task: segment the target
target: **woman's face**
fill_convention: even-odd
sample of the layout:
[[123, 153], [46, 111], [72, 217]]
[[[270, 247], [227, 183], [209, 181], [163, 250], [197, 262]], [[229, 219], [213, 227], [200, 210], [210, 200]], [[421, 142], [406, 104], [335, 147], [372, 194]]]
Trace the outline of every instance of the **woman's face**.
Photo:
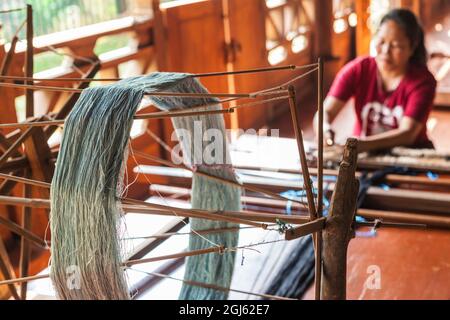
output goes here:
[[406, 70], [408, 62], [413, 52], [411, 44], [404, 31], [397, 23], [391, 20], [388, 20], [381, 25], [375, 37], [376, 61], [379, 68], [383, 71], [393, 72], [397, 71], [401, 72]]

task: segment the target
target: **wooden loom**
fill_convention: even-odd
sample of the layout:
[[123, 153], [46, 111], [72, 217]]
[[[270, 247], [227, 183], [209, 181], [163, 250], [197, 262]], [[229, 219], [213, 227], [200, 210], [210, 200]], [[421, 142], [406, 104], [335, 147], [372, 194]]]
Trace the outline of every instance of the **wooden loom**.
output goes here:
[[[23, 142], [26, 146], [25, 150], [33, 149], [34, 153], [25, 155], [24, 163], [28, 159], [31, 169], [31, 176], [35, 179], [29, 179], [29, 175], [21, 172], [15, 175], [2, 175], [11, 186], [18, 182], [24, 183], [26, 187], [22, 198], [7, 196], [0, 198], [2, 204], [24, 206], [24, 226], [19, 226], [10, 221], [1, 221], [5, 226], [22, 236], [22, 266], [21, 279], [14, 279], [10, 271], [12, 267], [6, 256], [2, 257], [2, 269], [8, 279], [0, 284], [8, 285], [11, 293], [15, 298], [19, 297], [12, 284], [19, 282], [23, 284], [30, 279], [25, 270], [28, 263], [29, 247], [28, 240], [41, 246], [45, 246], [47, 242], [29, 231], [29, 223], [31, 216], [31, 207], [49, 210], [48, 200], [31, 198], [29, 185], [37, 186], [48, 190], [52, 170], [50, 158], [58, 153], [49, 150], [46, 139], [55, 131], [56, 126], [64, 123], [63, 119], [74, 105], [76, 95], [92, 80], [93, 76], [98, 68], [98, 64], [94, 64], [89, 74], [83, 79], [73, 79], [81, 82], [80, 87], [73, 89], [35, 85], [32, 76], [32, 46], [29, 45], [27, 70], [26, 77], [13, 80], [22, 80], [25, 84], [1, 83], [2, 87], [13, 87], [26, 89], [27, 95], [27, 117], [32, 117], [33, 109], [33, 89], [70, 91], [74, 98], [69, 100], [58, 114], [34, 119], [29, 119], [25, 122], [13, 124], [2, 124], [1, 128], [23, 128], [23, 133], [19, 131], [10, 139], [10, 143], [1, 158], [0, 162], [8, 166], [8, 159], [14, 154]], [[320, 261], [321, 253], [321, 232], [324, 227], [325, 218], [321, 216], [322, 208], [320, 202], [315, 208], [313, 192], [306, 164], [306, 158], [301, 131], [299, 127], [299, 118], [294, 88], [289, 84], [301, 77], [297, 77], [278, 87], [247, 94], [210, 94], [206, 95], [190, 94], [179, 94], [185, 96], [210, 96], [229, 99], [221, 101], [224, 103], [242, 98], [255, 99], [267, 96], [274, 96], [268, 99], [225, 108], [221, 113], [232, 112], [239, 107], [246, 107], [276, 99], [288, 99], [295, 128], [300, 156], [304, 167], [302, 172], [308, 197], [309, 218], [295, 218], [290, 222], [300, 224], [293, 234], [292, 238], [315, 232], [316, 250], [316, 256]], [[173, 212], [186, 217], [199, 217], [237, 222], [259, 227], [266, 228], [265, 222], [274, 222], [276, 217], [257, 213], [247, 214], [245, 212], [223, 213], [200, 212], [199, 210], [183, 210], [170, 207], [159, 206], [134, 199], [123, 199], [123, 207], [125, 211], [143, 211], [148, 213], [169, 214]], [[207, 111], [180, 112], [176, 111], [145, 114], [137, 114], [136, 119], [147, 119], [164, 117], [185, 116], [212, 113]], [[282, 68], [274, 68], [242, 71], [233, 73], [253, 73], [287, 69], [297, 69], [301, 67], [290, 66]], [[32, 40], [31, 6], [27, 6], [27, 39]], [[218, 247], [204, 252], [184, 253], [170, 256], [171, 258], [219, 251]], [[322, 61], [306, 67], [315, 68], [308, 71], [306, 75], [317, 70], [322, 74]], [[321, 263], [317, 263], [317, 288], [320, 288]], [[252, 187], [251, 190], [265, 193], [277, 198], [283, 198], [273, 193]], [[218, 76], [231, 74], [228, 72], [221, 73], [196, 75], [197, 77], [206, 76]], [[319, 93], [319, 110], [322, 110], [322, 103], [323, 97]], [[318, 88], [322, 91], [322, 77], [319, 76]], [[168, 95], [173, 96], [178, 94], [158, 92], [160, 96]], [[22, 285], [22, 297], [25, 297], [26, 286]], [[319, 170], [319, 187], [322, 182], [320, 165]], [[130, 260], [125, 265], [143, 262]], [[354, 156], [354, 142], [349, 151]], [[18, 172], [9, 167], [11, 173]], [[51, 174], [44, 175], [45, 170]], [[42, 192], [48, 196], [48, 191]], [[349, 210], [352, 217], [353, 210]], [[319, 149], [323, 148], [320, 142]], [[1, 80], [12, 80], [5, 78]]]
[[[3, 77], [0, 81], [12, 80], [23, 81], [25, 84], [1, 83], [0, 86], [22, 88], [27, 91], [27, 121], [22, 123], [6, 124], [0, 125], [3, 128], [21, 128], [5, 136], [0, 136], [4, 152], [0, 159], [0, 164], [5, 181], [1, 187], [0, 203], [23, 207], [23, 225], [20, 226], [10, 221], [2, 219], [0, 223], [21, 236], [21, 266], [20, 279], [14, 279], [11, 264], [4, 249], [1, 256], [1, 269], [7, 280], [0, 283], [7, 286], [15, 298], [26, 297], [26, 281], [41, 277], [26, 277], [31, 243], [46, 247], [46, 240], [31, 231], [31, 207], [49, 214], [48, 189], [51, 179], [57, 150], [48, 148], [47, 140], [64, 121], [65, 116], [69, 113], [82, 89], [89, 85], [99, 68], [99, 63], [93, 63], [91, 69], [82, 79], [62, 79], [78, 82], [78, 87], [73, 89], [35, 85], [32, 76], [32, 60], [28, 59], [26, 78], [12, 78]], [[220, 113], [232, 112], [241, 107], [249, 107], [276, 99], [288, 100], [296, 135], [297, 145], [303, 170], [296, 173], [302, 176], [307, 197], [307, 216], [288, 216], [255, 212], [239, 212], [213, 213], [159, 206], [134, 199], [123, 199], [124, 211], [169, 215], [177, 214], [177, 216], [211, 218], [237, 222], [257, 227], [265, 228], [267, 223], [281, 219], [285, 222], [298, 225], [293, 232], [286, 233], [286, 238], [291, 239], [313, 233], [315, 237], [316, 259], [316, 298], [329, 299], [345, 299], [345, 253], [352, 227], [356, 192], [354, 181], [356, 166], [355, 142], [351, 141], [344, 156], [343, 165], [336, 184], [332, 210], [329, 217], [322, 217], [322, 203], [315, 201], [301, 129], [295, 90], [290, 84], [301, 77], [296, 77], [289, 82], [274, 88], [246, 94], [210, 94], [216, 97], [225, 98], [224, 103], [249, 98], [252, 102], [227, 107]], [[33, 118], [33, 89], [66, 91], [72, 94], [59, 113]], [[230, 74], [268, 72], [286, 69], [294, 69], [312, 68], [302, 76], [318, 71], [318, 111], [322, 113], [322, 61], [316, 64], [298, 67], [294, 66], [202, 74], [197, 74], [198, 77], [209, 76], [225, 76]], [[193, 111], [194, 112], [162, 112], [137, 114], [136, 119], [170, 118], [176, 116], [184, 116], [206, 113]], [[274, 201], [286, 202], [287, 199], [274, 192], [274, 186], [268, 185], [264, 188], [253, 185], [245, 185], [248, 190], [265, 194], [273, 198], [271, 206], [276, 206]], [[319, 136], [317, 173], [318, 179], [318, 198], [322, 198], [323, 184], [323, 147]], [[140, 258], [161, 243], [164, 237], [151, 242], [143, 251], [135, 253], [125, 265], [148, 262], [149, 260]], [[152, 260], [175, 259], [196, 254], [218, 252], [224, 248], [213, 248], [200, 252], [183, 253], [160, 257]], [[12, 189], [17, 182], [24, 183], [24, 196], [20, 198], [9, 196]], [[32, 197], [30, 185], [39, 186], [40, 198]], [[174, 232], [181, 227], [179, 223], [167, 227], [167, 233]], [[16, 290], [13, 283], [22, 283], [20, 296]], [[32, 23], [27, 23], [27, 35], [32, 35]], [[25, 144], [25, 154], [19, 151], [21, 144]], [[145, 155], [136, 153], [136, 157], [145, 159]], [[263, 100], [257, 100], [269, 95], [273, 97]], [[341, 221], [332, 216], [346, 217]], [[322, 268], [327, 270], [322, 280]], [[164, 162], [163, 160], [154, 158], [149, 160]], [[174, 95], [169, 93], [156, 93], [160, 95]], [[376, 218], [376, 213], [371, 215], [367, 213], [371, 218]], [[32, 45], [27, 52], [32, 55]], [[31, 18], [31, 6], [27, 11]]]

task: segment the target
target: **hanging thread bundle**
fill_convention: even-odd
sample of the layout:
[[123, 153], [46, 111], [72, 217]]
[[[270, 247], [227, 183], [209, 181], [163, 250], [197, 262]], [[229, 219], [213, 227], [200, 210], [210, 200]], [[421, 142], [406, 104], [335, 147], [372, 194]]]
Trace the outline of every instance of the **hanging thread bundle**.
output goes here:
[[[189, 93], [207, 93], [206, 89], [191, 75], [178, 73], [154, 73], [147, 76], [128, 78], [111, 85], [91, 88], [84, 90], [65, 123], [61, 146], [51, 187], [51, 278], [59, 299], [130, 299], [122, 263], [123, 258], [118, 228], [121, 216], [120, 199], [122, 193], [128, 141], [134, 115], [143, 97], [145, 92], [163, 91]], [[192, 189], [192, 208], [213, 210], [240, 210], [240, 189], [219, 182], [194, 175]], [[185, 279], [229, 287], [234, 264], [234, 252], [227, 252], [222, 255], [212, 254], [187, 258]], [[213, 128], [225, 135], [223, 115], [178, 117], [172, 119], [176, 130], [186, 129], [193, 134], [195, 123], [200, 124], [204, 130]], [[170, 110], [178, 108], [188, 108], [218, 101], [212, 98], [150, 97], [159, 109]], [[210, 289], [183, 285], [180, 299], [224, 299], [228, 294]], [[229, 247], [237, 246], [238, 233], [224, 233], [205, 236], [211, 242]], [[236, 181], [235, 173], [225, 166], [212, 167], [200, 165], [197, 170]], [[236, 226], [229, 223], [198, 219], [191, 219], [191, 228], [195, 230]], [[197, 152], [191, 152], [194, 141], [180, 141], [185, 161], [192, 164], [202, 164]], [[189, 239], [189, 250], [201, 249], [212, 245], [194, 233]], [[209, 110], [220, 108], [218, 104], [203, 108]], [[228, 149], [225, 142], [224, 153], [228, 160]], [[205, 149], [202, 141], [201, 150]]]

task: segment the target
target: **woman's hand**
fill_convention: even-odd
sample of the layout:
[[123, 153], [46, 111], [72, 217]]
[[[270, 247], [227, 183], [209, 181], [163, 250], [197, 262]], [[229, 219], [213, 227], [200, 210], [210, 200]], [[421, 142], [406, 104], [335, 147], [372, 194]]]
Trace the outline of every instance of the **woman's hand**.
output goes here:
[[[324, 101], [323, 124], [323, 137], [324, 145], [334, 145], [334, 132], [331, 128], [331, 124], [336, 117], [339, 112], [340, 112], [346, 103], [332, 96], [328, 96]], [[318, 132], [319, 128], [318, 123], [318, 112], [316, 112], [313, 122], [313, 126], [314, 132], [316, 137], [318, 137]]]
[[328, 130], [324, 132], [323, 140], [324, 146], [333, 146], [335, 143], [335, 132], [331, 129]]

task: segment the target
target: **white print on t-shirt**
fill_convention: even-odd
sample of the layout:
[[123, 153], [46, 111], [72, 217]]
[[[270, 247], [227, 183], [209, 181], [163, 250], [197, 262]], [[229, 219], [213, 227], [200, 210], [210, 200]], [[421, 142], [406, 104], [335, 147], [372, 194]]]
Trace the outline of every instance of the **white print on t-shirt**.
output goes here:
[[362, 129], [361, 136], [368, 136], [377, 134], [385, 132], [392, 129], [398, 128], [400, 121], [403, 116], [403, 110], [402, 106], [396, 106], [392, 109], [378, 102], [369, 102], [363, 107], [361, 115], [362, 121]]

